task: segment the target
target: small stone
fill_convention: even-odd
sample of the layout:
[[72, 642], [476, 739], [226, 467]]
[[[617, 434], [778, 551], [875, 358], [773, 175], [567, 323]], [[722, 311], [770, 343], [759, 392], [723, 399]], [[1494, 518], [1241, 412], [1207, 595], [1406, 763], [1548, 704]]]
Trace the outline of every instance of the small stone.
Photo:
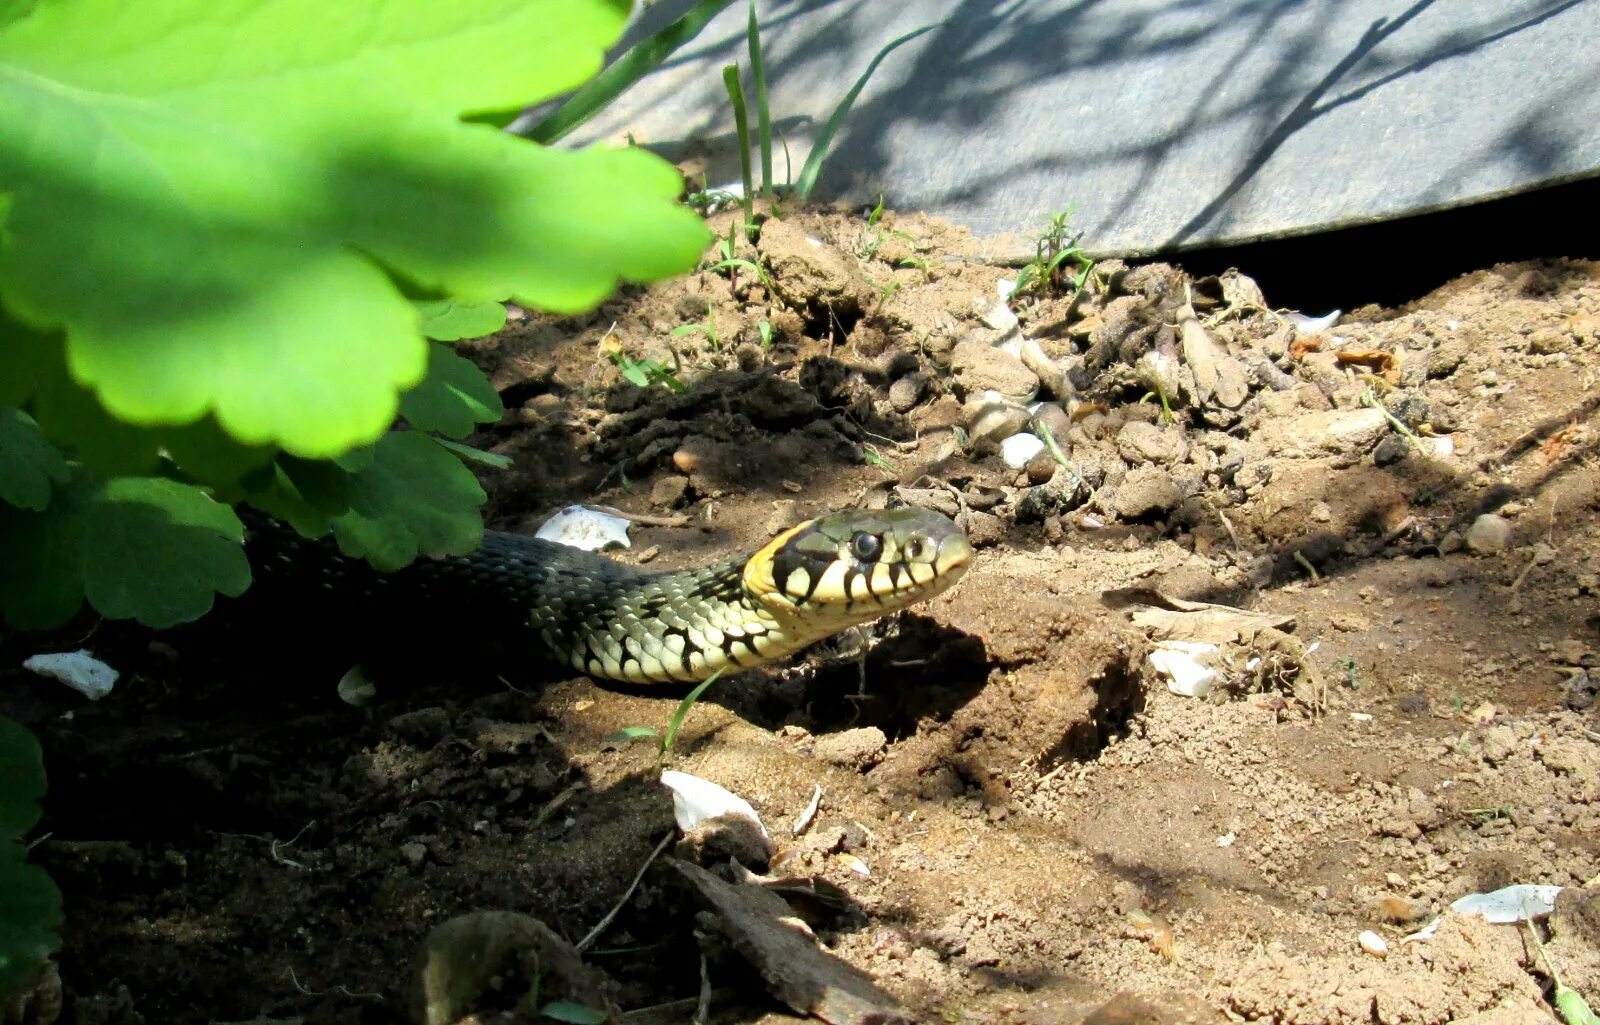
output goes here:
[[656, 480], [651, 489], [650, 501], [656, 508], [671, 509], [684, 504], [687, 499], [689, 490], [689, 481], [687, 477], [675, 475], [667, 475]]
[[1129, 521], [1158, 516], [1176, 508], [1183, 500], [1182, 492], [1167, 473], [1157, 467], [1147, 465], [1131, 469], [1117, 486], [1113, 504], [1114, 510], [1121, 519]]
[[879, 727], [862, 727], [816, 738], [813, 750], [817, 758], [831, 764], [862, 771], [870, 768], [882, 760], [888, 739]]
[[1509, 726], [1504, 724], [1491, 727], [1483, 732], [1481, 739], [1481, 751], [1483, 758], [1491, 764], [1498, 765], [1504, 763], [1515, 751], [1517, 745], [1515, 731]]
[[966, 403], [962, 410], [962, 414], [970, 441], [977, 452], [984, 453], [996, 448], [1003, 440], [1018, 433], [1026, 427], [1029, 417], [1026, 409], [997, 398], [977, 397]]
[[389, 733], [415, 747], [424, 748], [440, 743], [449, 735], [451, 727], [450, 716], [444, 708], [437, 706], [430, 706], [398, 714], [389, 720], [386, 726]]
[[1549, 328], [1534, 330], [1527, 340], [1528, 351], [1533, 354], [1551, 354], [1564, 351], [1569, 347], [1571, 340], [1567, 334], [1561, 331]]
[[428, 853], [425, 844], [414, 841], [400, 845], [399, 852], [403, 859], [409, 864], [414, 867], [420, 866], [426, 859]]
[[1048, 483], [1053, 477], [1057, 471], [1058, 465], [1049, 451], [1041, 452], [1028, 462], [1026, 469], [1027, 478], [1030, 485], [1038, 486]]
[[1400, 463], [1410, 455], [1412, 447], [1408, 440], [1398, 435], [1392, 434], [1385, 437], [1379, 441], [1373, 452], [1373, 459], [1376, 466], [1384, 467]]
[[1493, 514], [1482, 514], [1476, 518], [1467, 531], [1465, 537], [1466, 548], [1478, 554], [1485, 555], [1499, 554], [1511, 545], [1512, 533], [1511, 523], [1503, 517]]
[[907, 413], [920, 402], [926, 389], [926, 380], [919, 374], [913, 373], [897, 378], [889, 388], [889, 400], [891, 408], [898, 413]]
[[976, 337], [969, 337], [957, 343], [951, 357], [951, 368], [959, 385], [969, 395], [993, 390], [1011, 399], [1023, 402], [1030, 402], [1039, 389], [1039, 378], [1019, 358]]
[[1182, 431], [1175, 427], [1163, 427], [1153, 424], [1136, 421], [1125, 424], [1119, 432], [1116, 441], [1118, 452], [1131, 464], [1143, 463], [1168, 464], [1180, 462], [1188, 456], [1189, 445]]

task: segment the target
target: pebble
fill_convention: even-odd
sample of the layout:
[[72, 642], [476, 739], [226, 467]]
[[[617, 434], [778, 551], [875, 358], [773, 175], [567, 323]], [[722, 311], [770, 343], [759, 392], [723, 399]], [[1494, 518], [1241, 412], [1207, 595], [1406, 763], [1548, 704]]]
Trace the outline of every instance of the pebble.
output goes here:
[[1009, 398], [1023, 402], [1030, 402], [1039, 390], [1039, 378], [1019, 358], [980, 339], [969, 337], [957, 343], [951, 357], [951, 368], [957, 381], [968, 394], [995, 391]]
[[1177, 507], [1183, 499], [1181, 491], [1168, 474], [1157, 467], [1146, 465], [1131, 469], [1117, 486], [1113, 504], [1114, 510], [1121, 519], [1129, 521], [1167, 512]]
[[1465, 537], [1466, 547], [1473, 552], [1484, 555], [1497, 554], [1504, 551], [1510, 546], [1512, 535], [1512, 527], [1508, 520], [1495, 514], [1482, 514], [1476, 518], [1467, 531]]
[[658, 508], [671, 509], [683, 504], [688, 497], [689, 481], [687, 477], [675, 475], [670, 475], [659, 478], [651, 487], [650, 503]]
[[1118, 433], [1116, 440], [1118, 452], [1131, 464], [1145, 463], [1166, 464], [1181, 462], [1188, 456], [1189, 444], [1182, 431], [1175, 427], [1164, 427], [1135, 420], [1124, 425]]
[[883, 758], [887, 742], [886, 734], [876, 726], [852, 729], [816, 738], [813, 750], [816, 757], [828, 763], [862, 771], [876, 765]]
[[926, 381], [921, 374], [913, 373], [895, 379], [889, 390], [889, 400], [891, 408], [898, 413], [907, 413], [920, 402], [926, 389]]

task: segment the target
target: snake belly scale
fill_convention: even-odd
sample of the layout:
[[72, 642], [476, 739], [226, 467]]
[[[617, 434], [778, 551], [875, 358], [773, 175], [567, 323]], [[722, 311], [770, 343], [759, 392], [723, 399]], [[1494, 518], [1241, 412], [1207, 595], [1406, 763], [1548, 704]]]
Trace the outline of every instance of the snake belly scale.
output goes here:
[[525, 535], [487, 531], [480, 547], [468, 556], [421, 560], [393, 574], [371, 573], [363, 562], [330, 553], [328, 543], [306, 541], [281, 524], [263, 529], [252, 521], [250, 542], [257, 573], [289, 570], [302, 577], [311, 561], [324, 589], [339, 590], [351, 576], [365, 581], [367, 594], [464, 601], [514, 618], [552, 658], [594, 676], [632, 683], [703, 680], [717, 672], [753, 666], [792, 654], [837, 632], [935, 596], [961, 579], [973, 552], [962, 530], [944, 516], [918, 508], [883, 511], [853, 510], [832, 513], [798, 524], [754, 551], [702, 567], [666, 572], [644, 572], [595, 554]]

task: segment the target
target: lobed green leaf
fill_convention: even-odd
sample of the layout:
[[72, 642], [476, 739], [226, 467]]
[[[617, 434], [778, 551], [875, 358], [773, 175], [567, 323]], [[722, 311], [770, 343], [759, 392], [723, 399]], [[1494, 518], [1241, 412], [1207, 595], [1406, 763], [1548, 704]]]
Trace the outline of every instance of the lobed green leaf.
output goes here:
[[15, 408], [0, 408], [0, 500], [23, 509], [38, 511], [48, 506], [53, 485], [66, 482], [70, 474], [68, 463], [43, 435], [35, 421], [25, 413]]
[[466, 438], [478, 424], [496, 422], [504, 410], [498, 394], [476, 365], [440, 344], [431, 344], [428, 373], [423, 382], [402, 397], [400, 411], [411, 426], [420, 430], [435, 431], [451, 438]]
[[703, 225], [673, 201], [682, 183], [670, 165], [640, 151], [555, 152], [460, 118], [464, 114], [513, 109], [570, 88], [593, 73], [627, 13], [623, 0], [347, 0], [333, 8], [300, 0], [62, 0], [30, 7], [0, 26], [0, 188], [11, 195], [0, 243], [0, 304], [36, 331], [64, 330], [67, 372], [115, 417], [136, 425], [188, 424], [208, 414], [246, 446], [274, 444], [296, 455], [322, 458], [377, 439], [396, 415], [399, 394], [422, 380], [428, 359], [415, 310], [395, 281], [476, 302], [504, 298], [560, 312], [588, 308], [621, 281], [651, 280], [693, 267], [705, 239]]
[[498, 302], [465, 302], [454, 300], [420, 301], [414, 303], [421, 317], [421, 329], [426, 338], [441, 341], [453, 341], [486, 336], [497, 332], [505, 325], [507, 314], [505, 306]]
[[242, 526], [230, 508], [217, 503], [196, 487], [163, 478], [145, 477], [98, 478], [79, 473], [58, 490], [47, 511], [36, 513], [0, 506], [0, 610], [9, 624], [21, 628], [46, 628], [60, 625], [75, 615], [86, 598], [99, 613], [112, 618], [133, 618], [155, 628], [196, 619], [210, 608], [216, 594], [239, 595], [248, 585], [251, 575], [241, 546]]
[[450, 451], [420, 432], [406, 431], [387, 434], [372, 449], [372, 463], [349, 478], [348, 509], [332, 519], [334, 534], [344, 554], [366, 559], [380, 570], [395, 570], [422, 555], [466, 554], [476, 548], [482, 537], [482, 518], [478, 510], [486, 497], [473, 474]]
[[16, 722], [0, 716], [0, 998], [28, 982], [39, 965], [60, 946], [59, 930], [62, 920], [60, 891], [42, 869], [28, 863], [20, 839], [39, 819], [39, 799], [44, 795], [46, 783], [40, 748], [30, 733]]

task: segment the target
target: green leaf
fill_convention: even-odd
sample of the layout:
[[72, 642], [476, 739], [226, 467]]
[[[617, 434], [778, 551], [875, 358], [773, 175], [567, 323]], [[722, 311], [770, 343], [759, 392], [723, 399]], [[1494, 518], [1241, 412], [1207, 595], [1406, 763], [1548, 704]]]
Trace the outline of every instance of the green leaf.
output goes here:
[[880, 49], [854, 84], [835, 108], [816, 139], [795, 185], [795, 192], [802, 201], [807, 200], [813, 191], [834, 138], [846, 119], [856, 99], [882, 61], [896, 48], [943, 24], [938, 22], [914, 30], [894, 39]]
[[575, 1025], [600, 1025], [609, 1020], [608, 1014], [604, 1011], [570, 1001], [550, 1001], [540, 1008], [539, 1013], [543, 1017]]
[[450, 554], [465, 554], [477, 547], [482, 537], [482, 520], [479, 508], [486, 497], [475, 477], [453, 454], [427, 436], [413, 430], [386, 434], [374, 447], [372, 465], [350, 477], [349, 510], [334, 518], [334, 532], [342, 551], [348, 556], [365, 558], [382, 571], [401, 568], [421, 554], [435, 557]]
[[[61, 339], [34, 331], [17, 322], [0, 309], [0, 405], [21, 405], [32, 395], [37, 380], [47, 367], [60, 361]], [[0, 195], [0, 204], [4, 203], [5, 197]]]
[[41, 813], [38, 804], [46, 791], [46, 779], [41, 752], [37, 742], [26, 728], [8, 718], [0, 717], [0, 844], [22, 838], [37, 822]]
[[15, 408], [0, 408], [0, 500], [17, 507], [36, 511], [44, 509], [50, 501], [52, 485], [65, 482], [70, 474], [68, 462], [48, 441], [30, 416]]
[[250, 573], [241, 544], [242, 526], [230, 508], [216, 503], [195, 487], [162, 478], [130, 477], [102, 479], [80, 473], [57, 492], [55, 500], [43, 514], [0, 507], [0, 610], [11, 625], [22, 628], [45, 628], [62, 624], [78, 611], [85, 597], [99, 613], [112, 618], [132, 618], [158, 629], [194, 619], [209, 610], [216, 594], [239, 595], [249, 585]]
[[439, 341], [453, 341], [486, 336], [501, 330], [506, 323], [507, 315], [505, 306], [499, 302], [465, 302], [453, 300], [419, 301], [414, 303], [421, 317], [421, 329], [425, 337]]
[[1555, 989], [1555, 1003], [1566, 1025], [1600, 1025], [1600, 1021], [1580, 993], [1557, 982]]
[[595, 71], [628, 12], [623, 0], [345, 0], [334, 8], [291, 0], [223, 4], [208, 0], [56, 0], [0, 27], [0, 190], [11, 194], [0, 246], [0, 299], [11, 314], [38, 330], [64, 329], [69, 373], [116, 417], [139, 425], [189, 424], [210, 412], [228, 433], [248, 445], [273, 443], [296, 455], [321, 458], [379, 438], [397, 412], [399, 393], [421, 381], [428, 360], [415, 309], [396, 283], [477, 302], [511, 297], [523, 305], [566, 312], [590, 308], [619, 282], [652, 280], [692, 268], [706, 239], [703, 224], [674, 202], [682, 179], [668, 163], [638, 150], [550, 151], [462, 118], [463, 114], [515, 109], [573, 87]]
[[26, 862], [22, 846], [14, 843], [2, 843], [0, 847], [0, 997], [5, 995], [29, 982], [40, 965], [61, 946], [59, 932], [62, 921], [60, 892], [44, 870]]
[[477, 463], [494, 469], [503, 470], [508, 469], [513, 465], [513, 461], [509, 456], [480, 449], [445, 438], [437, 438], [438, 443], [464, 460]]
[[26, 863], [26, 850], [18, 840], [39, 821], [39, 801], [45, 793], [46, 782], [40, 748], [30, 732], [13, 721], [0, 716], [0, 998], [28, 982], [39, 965], [60, 946], [59, 931], [62, 920], [60, 893], [44, 870]]
[[474, 430], [477, 424], [497, 422], [504, 410], [498, 394], [477, 366], [440, 343], [430, 347], [428, 373], [423, 382], [401, 398], [400, 412], [414, 428], [438, 432], [452, 438], [464, 438]]
[[633, 740], [658, 737], [658, 731], [651, 727], [643, 726], [630, 726], [607, 734], [603, 739], [606, 744], [616, 744], [625, 743]]
[[571, 96], [552, 114], [529, 129], [525, 134], [536, 142], [552, 143], [582, 124], [652, 70], [661, 65], [676, 50], [696, 37], [709, 21], [732, 0], [701, 0], [676, 21], [653, 35], [642, 39], [608, 67]]

